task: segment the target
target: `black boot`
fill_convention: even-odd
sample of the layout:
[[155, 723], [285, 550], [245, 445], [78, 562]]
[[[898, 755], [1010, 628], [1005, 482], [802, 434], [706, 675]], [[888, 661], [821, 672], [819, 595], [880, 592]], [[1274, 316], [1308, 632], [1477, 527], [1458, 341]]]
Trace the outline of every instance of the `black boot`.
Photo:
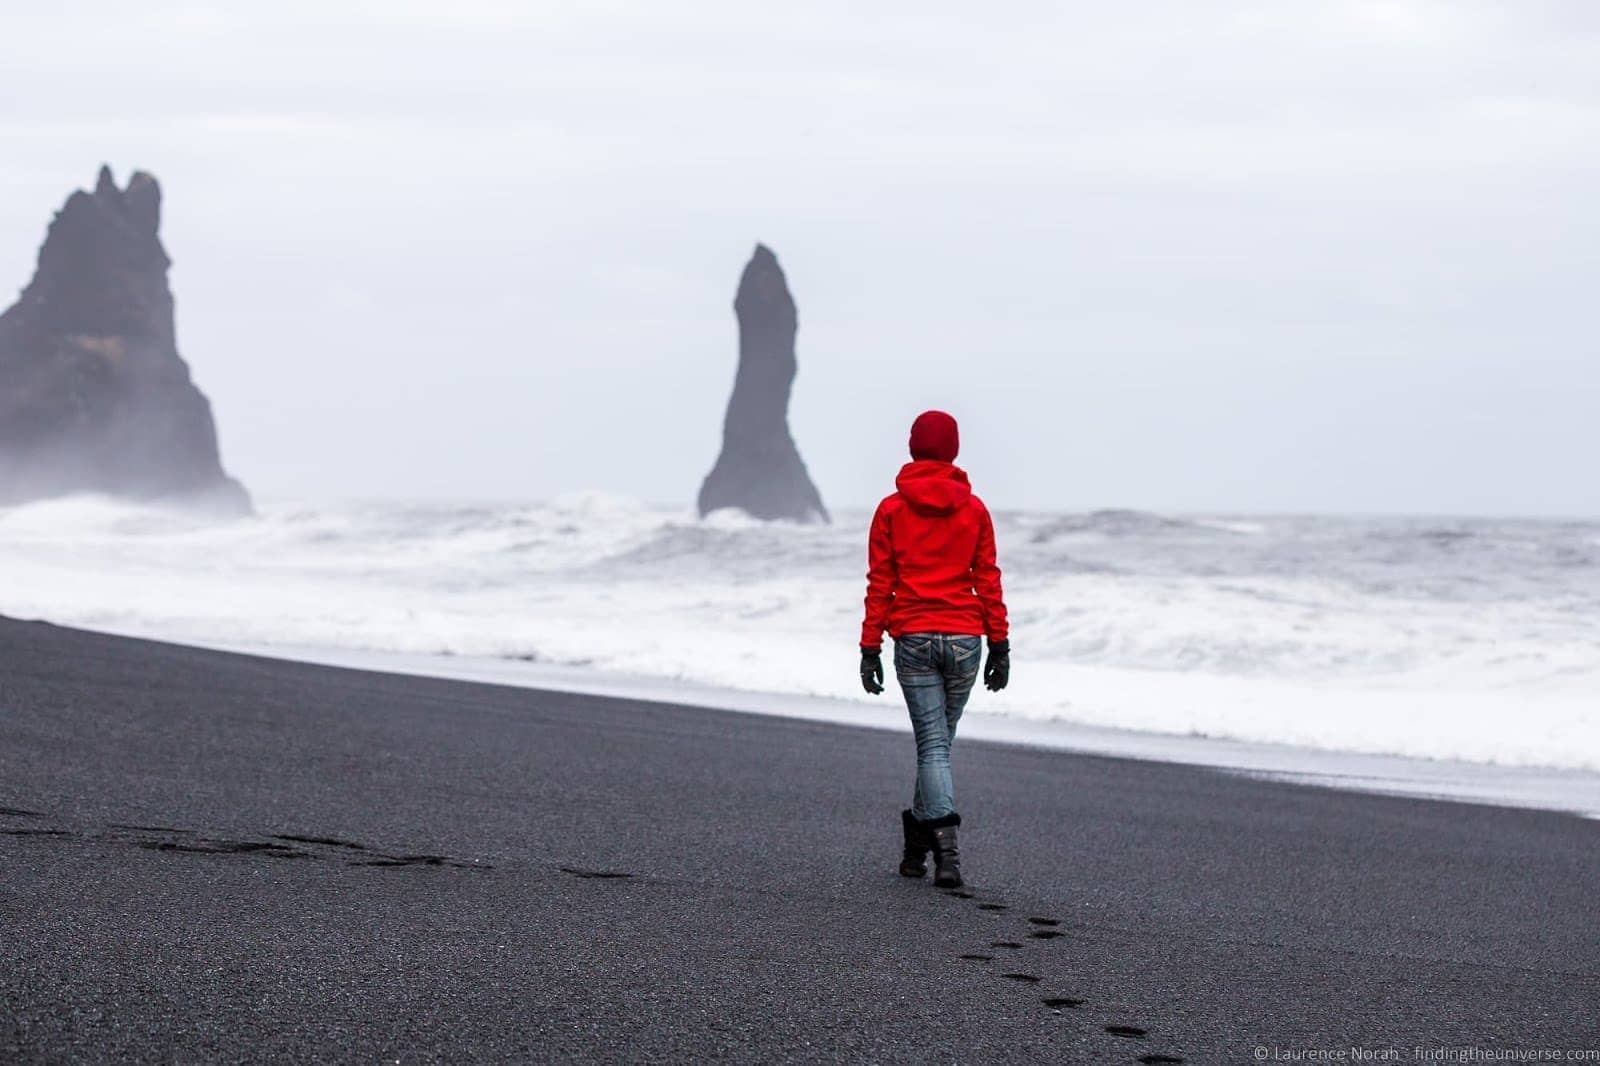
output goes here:
[[963, 884], [959, 863], [957, 831], [961, 821], [958, 813], [952, 813], [938, 819], [921, 823], [923, 827], [930, 835], [936, 865], [934, 883], [938, 888], [958, 888]]
[[926, 857], [932, 846], [931, 836], [910, 809], [902, 811], [902, 819], [904, 839], [904, 853], [898, 870], [901, 876], [912, 878], [922, 878], [926, 873]]

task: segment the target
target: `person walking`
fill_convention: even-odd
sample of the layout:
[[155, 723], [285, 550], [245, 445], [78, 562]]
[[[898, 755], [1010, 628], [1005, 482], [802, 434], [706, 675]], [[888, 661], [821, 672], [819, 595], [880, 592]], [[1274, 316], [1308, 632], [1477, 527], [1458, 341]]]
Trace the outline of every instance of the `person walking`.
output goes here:
[[986, 687], [997, 692], [1009, 681], [1008, 623], [991, 517], [961, 468], [953, 465], [959, 451], [958, 422], [945, 411], [931, 410], [917, 416], [910, 430], [910, 461], [895, 478], [897, 491], [879, 503], [870, 525], [865, 613], [860, 644], [860, 677], [867, 694], [884, 692], [881, 647], [885, 629], [895, 641], [893, 665], [913, 723], [917, 752], [917, 768], [912, 807], [902, 812], [904, 850], [898, 873], [907, 877], [924, 877], [928, 852], [933, 852], [937, 887], [961, 886], [957, 829], [962, 821], [954, 806], [950, 753], [956, 727], [977, 678], [982, 639], [987, 637], [989, 657], [983, 672]]

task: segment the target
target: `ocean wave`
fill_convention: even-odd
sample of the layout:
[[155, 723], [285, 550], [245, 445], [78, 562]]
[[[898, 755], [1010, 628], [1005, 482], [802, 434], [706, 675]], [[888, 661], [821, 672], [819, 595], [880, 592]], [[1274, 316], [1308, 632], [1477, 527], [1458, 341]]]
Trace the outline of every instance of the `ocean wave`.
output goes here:
[[[996, 513], [1018, 657], [1016, 688], [978, 703], [1009, 714], [1161, 729], [1350, 746], [1352, 732], [1339, 713], [1367, 723], [1375, 749], [1427, 754], [1424, 735], [1370, 708], [1473, 706], [1478, 758], [1496, 745], [1561, 766], [1600, 758], [1600, 526], [1574, 522], [1157, 515], [1133, 510], [1084, 514]], [[0, 510], [0, 613], [179, 639], [522, 659], [771, 692], [850, 697], [855, 682], [850, 660], [860, 620], [866, 510], [843, 510], [832, 527], [766, 523], [729, 513], [710, 517], [590, 492], [543, 503], [354, 503], [334, 505], [263, 501], [258, 518], [218, 521], [87, 497]], [[1434, 753], [1465, 750], [1461, 738], [1438, 737]], [[1231, 702], [1256, 708], [1242, 719]]]
[[1234, 524], [1220, 520], [1198, 520], [1170, 517], [1151, 512], [1123, 509], [1104, 509], [1080, 515], [1070, 515], [1053, 518], [1031, 530], [1030, 541], [1041, 545], [1061, 538], [1089, 534], [1111, 537], [1146, 537], [1155, 535], [1191, 533], [1243, 533]]

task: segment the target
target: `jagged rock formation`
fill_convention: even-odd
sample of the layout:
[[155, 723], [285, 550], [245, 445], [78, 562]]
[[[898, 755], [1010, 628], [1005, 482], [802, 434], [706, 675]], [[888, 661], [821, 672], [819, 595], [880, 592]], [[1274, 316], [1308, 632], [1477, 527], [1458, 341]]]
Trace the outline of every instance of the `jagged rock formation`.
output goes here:
[[34, 277], [15, 304], [0, 317], [0, 505], [77, 492], [99, 492], [142, 499], [192, 503], [234, 512], [249, 511], [246, 490], [222, 471], [211, 408], [176, 349], [173, 300], [167, 281], [169, 261], [158, 236], [162, 194], [154, 177], [135, 172], [125, 190], [117, 187], [108, 168], [102, 168], [93, 193], [75, 191], [49, 227]]
[[722, 451], [699, 491], [698, 505], [701, 516], [720, 508], [740, 508], [756, 518], [828, 522], [829, 516], [797, 450], [788, 426], [787, 411], [796, 369], [794, 341], [797, 328], [796, 307], [774, 253], [759, 243], [743, 272], [734, 305], [739, 325], [739, 364], [725, 420]]

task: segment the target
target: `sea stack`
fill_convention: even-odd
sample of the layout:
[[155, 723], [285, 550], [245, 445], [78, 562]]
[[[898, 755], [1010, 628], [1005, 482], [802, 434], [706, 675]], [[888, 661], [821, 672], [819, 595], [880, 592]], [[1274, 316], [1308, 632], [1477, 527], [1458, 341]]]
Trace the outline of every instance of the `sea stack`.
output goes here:
[[734, 304], [739, 328], [739, 358], [733, 390], [725, 418], [722, 451], [699, 491], [698, 506], [701, 516], [722, 508], [738, 508], [757, 518], [828, 522], [829, 516], [801, 458], [789, 430], [787, 411], [796, 370], [795, 341], [798, 315], [783, 272], [772, 250], [758, 244], [742, 275]]
[[139, 171], [122, 190], [103, 166], [93, 193], [74, 191], [49, 227], [33, 278], [16, 303], [0, 317], [0, 506], [83, 491], [202, 507], [227, 513], [249, 513], [251, 503], [243, 487], [222, 470], [210, 403], [195, 385], [175, 343], [174, 305], [167, 278], [170, 263], [158, 235], [162, 194], [155, 178]]

